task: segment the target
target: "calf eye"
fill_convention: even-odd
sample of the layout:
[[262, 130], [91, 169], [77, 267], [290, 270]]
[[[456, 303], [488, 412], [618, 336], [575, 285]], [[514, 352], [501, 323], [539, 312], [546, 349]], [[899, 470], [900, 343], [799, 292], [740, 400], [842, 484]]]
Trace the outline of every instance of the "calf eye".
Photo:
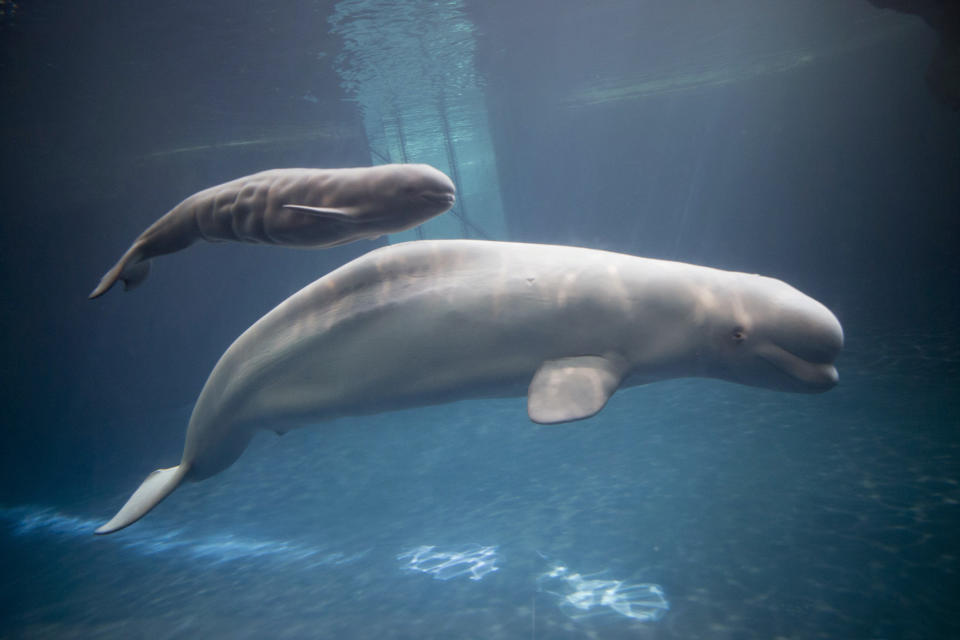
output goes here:
[[743, 342], [746, 338], [746, 334], [742, 327], [735, 327], [731, 334], [731, 338], [736, 342]]

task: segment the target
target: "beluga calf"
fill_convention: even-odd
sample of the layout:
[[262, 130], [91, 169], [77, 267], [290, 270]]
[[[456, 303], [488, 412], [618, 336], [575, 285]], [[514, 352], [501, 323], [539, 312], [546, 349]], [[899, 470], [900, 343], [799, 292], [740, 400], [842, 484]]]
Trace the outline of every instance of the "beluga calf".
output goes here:
[[155, 222], [140, 235], [89, 295], [91, 299], [103, 295], [120, 279], [128, 290], [141, 283], [148, 276], [151, 258], [181, 250], [200, 240], [211, 242], [232, 241], [303, 248], [324, 248], [410, 229], [450, 209], [454, 203], [456, 190], [452, 181], [441, 171], [425, 164], [389, 164], [372, 167], [333, 169], [274, 169], [239, 178], [201, 191], [187, 198]]
[[549, 424], [585, 419], [600, 411], [616, 389], [675, 377], [712, 377], [748, 385], [795, 392], [823, 392], [839, 381], [834, 363], [844, 341], [840, 323], [827, 308], [779, 279], [576, 247], [468, 240], [440, 240], [405, 243], [375, 250], [326, 275], [288, 298], [245, 331], [224, 353], [209, 376], [192, 411], [180, 465], [153, 472], [112, 519], [96, 531], [112, 533], [137, 521], [185, 480], [204, 480], [229, 466], [241, 455], [257, 427], [282, 431], [340, 416], [369, 414], [470, 398], [526, 395], [528, 415], [533, 422]]

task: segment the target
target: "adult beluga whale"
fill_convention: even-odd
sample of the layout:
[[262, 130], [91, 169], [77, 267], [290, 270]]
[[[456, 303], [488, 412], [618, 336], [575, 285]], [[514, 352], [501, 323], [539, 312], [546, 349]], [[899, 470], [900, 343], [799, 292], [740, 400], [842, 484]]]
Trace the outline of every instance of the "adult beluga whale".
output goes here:
[[149, 273], [151, 258], [181, 250], [200, 240], [212, 242], [233, 241], [305, 248], [324, 248], [410, 229], [451, 208], [455, 200], [454, 183], [439, 170], [425, 164], [389, 164], [380, 166], [338, 169], [274, 169], [239, 178], [201, 191], [189, 197], [160, 218], [140, 235], [89, 295], [91, 299], [103, 295], [120, 279], [128, 290], [141, 283]]
[[282, 431], [338, 416], [369, 414], [475, 397], [527, 395], [527, 411], [533, 422], [549, 424], [583, 419], [599, 412], [617, 388], [677, 377], [704, 376], [786, 391], [822, 392], [834, 387], [839, 377], [833, 364], [844, 339], [839, 321], [826, 307], [778, 279], [582, 248], [473, 240], [440, 240], [405, 243], [375, 250], [324, 276], [288, 298], [245, 331], [222, 355], [203, 387], [191, 415], [180, 465], [150, 474], [118, 513], [96, 533], [112, 533], [137, 521], [186, 479], [201, 480], [220, 472], [239, 457], [258, 427]]

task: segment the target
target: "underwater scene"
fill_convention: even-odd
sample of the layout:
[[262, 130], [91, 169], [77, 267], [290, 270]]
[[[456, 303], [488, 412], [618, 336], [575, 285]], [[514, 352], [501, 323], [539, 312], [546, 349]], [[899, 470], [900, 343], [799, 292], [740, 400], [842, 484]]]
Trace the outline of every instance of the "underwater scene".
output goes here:
[[948, 0], [673, 0], [340, 0], [145, 2], [0, 0], [0, 310], [0, 638], [359, 638], [939, 639], [960, 637], [960, 173], [960, 9]]

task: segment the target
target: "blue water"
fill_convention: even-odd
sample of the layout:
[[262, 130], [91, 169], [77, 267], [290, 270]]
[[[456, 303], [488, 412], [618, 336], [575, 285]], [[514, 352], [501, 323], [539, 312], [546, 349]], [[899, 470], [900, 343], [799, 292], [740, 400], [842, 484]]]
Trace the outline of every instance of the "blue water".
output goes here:
[[[551, 3], [357, 0], [227, 3], [0, 0], [0, 605], [0, 638], [827, 638], [916, 639], [960, 637], [960, 430], [960, 180], [960, 115], [930, 70], [950, 45], [938, 20], [881, 10], [865, 0]], [[177, 464], [192, 404], [217, 359], [236, 336], [292, 292], [389, 239], [309, 252], [234, 245], [198, 246], [158, 259], [142, 288], [87, 301], [86, 294], [135, 236], [176, 202], [200, 189], [267, 168], [359, 166], [389, 160], [430, 161], [458, 179], [458, 208], [423, 236], [464, 235], [584, 246], [778, 276], [829, 306], [845, 327], [839, 387], [822, 395], [792, 395], [704, 380], [675, 380], [621, 391], [591, 420], [548, 427], [529, 422], [523, 398], [475, 401], [324, 423], [278, 436], [264, 429], [234, 466], [206, 481], [182, 486], [141, 521], [111, 536], [92, 535], [152, 469]]]
[[[947, 637], [957, 630], [951, 614], [958, 584], [953, 534], [960, 520], [959, 452], [950, 419], [960, 410], [954, 388], [960, 360], [939, 341], [924, 355], [898, 337], [852, 338], [841, 387], [824, 396], [792, 396], [706, 381], [674, 381], [621, 392], [596, 418], [577, 424], [538, 428], [527, 422], [521, 400], [468, 402], [371, 418], [342, 420], [285, 435], [261, 434], [237, 464], [213, 480], [184, 486], [144, 520], [114, 537], [93, 537], [92, 530], [121, 502], [137, 477], [118, 482], [116, 493], [75, 505], [21, 505], [0, 511], [6, 573], [23, 577], [3, 584], [7, 631], [13, 637], [172, 637], [211, 634], [221, 637], [474, 637], [581, 637], [597, 632], [602, 637]], [[885, 371], [864, 354], [882, 344], [891, 358]], [[662, 592], [662, 610], [642, 621], [654, 594]], [[559, 567], [580, 578], [577, 586], [549, 575]], [[174, 433], [183, 425], [183, 411], [168, 416]], [[598, 603], [591, 610], [573, 606], [588, 596]]]

